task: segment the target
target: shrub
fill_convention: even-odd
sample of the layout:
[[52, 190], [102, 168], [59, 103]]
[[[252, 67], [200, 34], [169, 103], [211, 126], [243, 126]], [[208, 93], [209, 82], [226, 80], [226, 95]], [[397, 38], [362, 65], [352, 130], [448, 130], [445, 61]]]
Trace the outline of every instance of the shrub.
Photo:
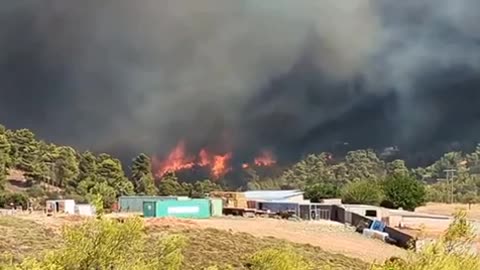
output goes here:
[[361, 204], [378, 205], [381, 201], [383, 197], [383, 192], [382, 187], [378, 185], [375, 181], [363, 180], [359, 180], [361, 181], [350, 182], [343, 188], [341, 194], [343, 203], [356, 204]]
[[253, 255], [249, 263], [250, 265], [250, 269], [255, 270], [308, 270], [313, 269], [311, 263], [290, 248], [272, 248], [264, 250], [258, 252]]
[[6, 207], [11, 205], [9, 204], [11, 204], [15, 205], [18, 209], [18, 207], [23, 207], [21, 208], [26, 209], [28, 204], [28, 197], [26, 194], [20, 193], [5, 193], [2, 195], [0, 195], [0, 207]]
[[417, 253], [411, 252], [409, 256], [404, 260], [391, 260], [381, 265], [372, 265], [371, 270], [429, 270], [433, 269], [438, 270], [455, 270], [480, 269], [480, 257], [472, 253], [467, 251], [470, 247], [474, 236], [473, 227], [467, 220], [465, 211], [460, 211], [455, 214], [455, 218], [443, 236], [437, 241], [429, 244]]
[[413, 210], [424, 202], [426, 194], [424, 184], [409, 175], [395, 175], [388, 177], [384, 183], [384, 187], [385, 201], [381, 204], [390, 206], [393, 208], [397, 208], [401, 207], [407, 210]]
[[314, 202], [318, 202], [322, 200], [322, 199], [337, 198], [340, 194], [338, 186], [332, 183], [324, 182], [319, 182], [321, 183], [316, 183], [312, 185], [309, 185], [305, 187], [305, 197], [312, 200]]
[[146, 235], [142, 220], [138, 218], [129, 218], [122, 223], [115, 220], [99, 218], [101, 219], [92, 219], [78, 226], [64, 228], [63, 235], [64, 244], [61, 248], [47, 254], [39, 260], [30, 258], [26, 259], [20, 264], [9, 263], [0, 267], [0, 269], [37, 270], [54, 270], [67, 269], [72, 270], [95, 269], [138, 270], [161, 269], [175, 270], [180, 269], [183, 259], [181, 251], [185, 244], [185, 237], [174, 235], [155, 241], [155, 248], [148, 248]]

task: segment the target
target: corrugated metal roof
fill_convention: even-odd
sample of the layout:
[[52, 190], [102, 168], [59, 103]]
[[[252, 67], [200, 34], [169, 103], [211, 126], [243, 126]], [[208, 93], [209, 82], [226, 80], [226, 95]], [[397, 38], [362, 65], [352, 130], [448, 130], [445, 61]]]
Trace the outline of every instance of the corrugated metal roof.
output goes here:
[[263, 190], [261, 191], [248, 191], [244, 192], [244, 194], [247, 200], [281, 200], [289, 198], [295, 196], [303, 195], [305, 193], [300, 190]]

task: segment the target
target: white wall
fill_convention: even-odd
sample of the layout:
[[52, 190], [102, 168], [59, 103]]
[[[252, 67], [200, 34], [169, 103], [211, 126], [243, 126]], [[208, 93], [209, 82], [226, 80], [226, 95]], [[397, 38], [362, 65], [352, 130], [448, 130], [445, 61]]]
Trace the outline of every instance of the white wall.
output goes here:
[[77, 215], [86, 216], [92, 216], [95, 214], [95, 210], [93, 206], [89, 204], [77, 204], [76, 207], [76, 211], [75, 211]]
[[55, 205], [57, 202], [64, 205], [64, 212], [68, 214], [75, 214], [75, 201], [73, 200], [49, 200], [46, 202], [47, 208], [51, 204], [55, 211], [59, 211], [59, 209], [55, 209], [56, 206]]
[[65, 206], [65, 213], [70, 214], [75, 214], [75, 201], [73, 200], [64, 200]]

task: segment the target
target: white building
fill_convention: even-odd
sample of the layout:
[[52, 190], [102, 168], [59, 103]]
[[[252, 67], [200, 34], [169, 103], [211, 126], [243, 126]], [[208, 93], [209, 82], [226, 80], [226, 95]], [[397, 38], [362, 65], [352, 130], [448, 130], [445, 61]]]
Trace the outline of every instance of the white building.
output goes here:
[[51, 211], [54, 213], [58, 213], [75, 214], [75, 201], [73, 200], [48, 200], [47, 199], [46, 204], [47, 211]]
[[82, 216], [94, 216], [95, 214], [95, 207], [90, 204], [77, 204], [75, 207], [75, 214]]

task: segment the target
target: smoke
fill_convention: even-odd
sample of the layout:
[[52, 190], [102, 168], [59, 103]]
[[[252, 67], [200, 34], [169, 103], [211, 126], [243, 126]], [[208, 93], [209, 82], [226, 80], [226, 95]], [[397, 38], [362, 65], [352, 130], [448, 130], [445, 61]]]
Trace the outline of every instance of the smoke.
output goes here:
[[[192, 148], [208, 147], [241, 151], [245, 155], [251, 155], [263, 146], [272, 148], [286, 156], [297, 155], [323, 147], [337, 140], [355, 141], [357, 145], [409, 143], [420, 138], [427, 140], [436, 136], [425, 131], [435, 132], [445, 120], [450, 104], [436, 98], [441, 90], [460, 83], [466, 91], [475, 88], [467, 82], [478, 76], [480, 31], [477, 26], [480, 20], [479, 4], [475, 1], [389, 1], [385, 0], [343, 1], [328, 0], [318, 1], [189, 0], [95, 1], [52, 0], [45, 1], [24, 0], [0, 4], [2, 20], [0, 27], [0, 121], [13, 128], [30, 127], [43, 138], [101, 151], [128, 152], [166, 152], [181, 139], [186, 139]], [[457, 89], [445, 89], [453, 95], [465, 95]]]

